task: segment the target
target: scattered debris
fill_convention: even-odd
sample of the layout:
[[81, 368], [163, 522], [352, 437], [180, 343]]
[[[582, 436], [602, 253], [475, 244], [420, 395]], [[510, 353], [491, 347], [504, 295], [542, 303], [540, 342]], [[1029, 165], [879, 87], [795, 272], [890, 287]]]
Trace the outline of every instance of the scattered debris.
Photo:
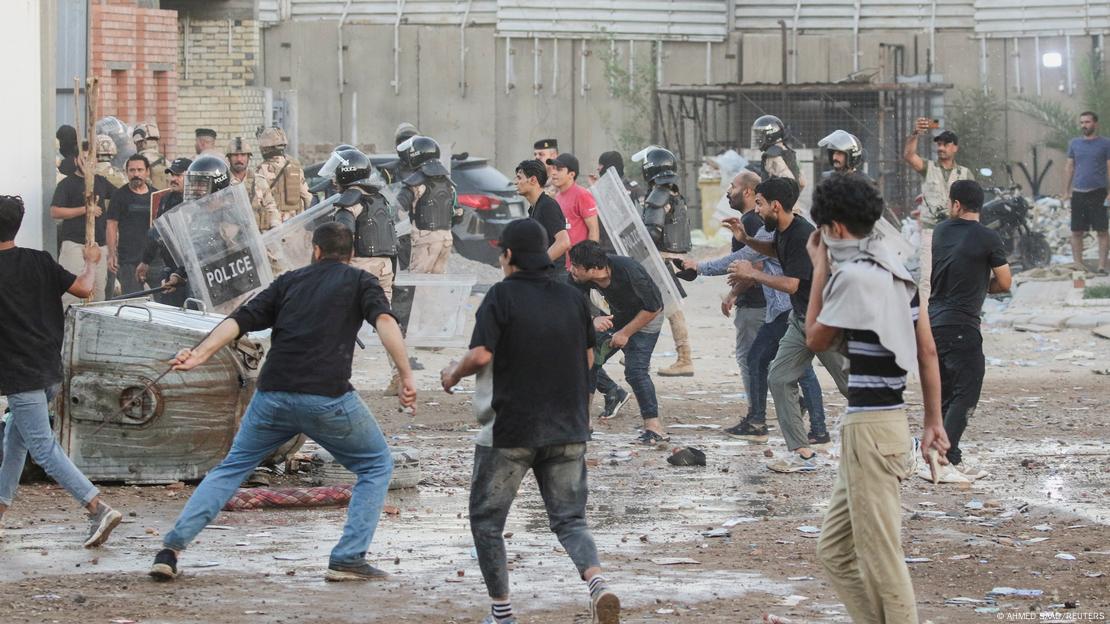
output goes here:
[[1075, 556], [1070, 553], [1062, 552], [1056, 554], [1054, 558], [1068, 561], [1072, 561], [1077, 560]]
[[995, 587], [987, 594], [993, 596], [1033, 597], [1037, 597], [1042, 595], [1044, 591], [1037, 589], [1021, 589], [1009, 587]]
[[649, 560], [654, 564], [667, 566], [674, 565], [700, 565], [700, 562], [694, 559], [685, 557], [667, 557], [663, 558], [654, 558]]
[[739, 524], [745, 523], [756, 522], [759, 520], [753, 517], [735, 517], [729, 519], [722, 523], [722, 526], [726, 528], [730, 528]]
[[717, 528], [705, 531], [702, 531], [701, 534], [703, 537], [712, 538], [717, 538], [730, 537], [731, 535], [730, 531], [725, 528]]
[[932, 559], [925, 557], [907, 557], [904, 560], [907, 564], [922, 563], [932, 562]]

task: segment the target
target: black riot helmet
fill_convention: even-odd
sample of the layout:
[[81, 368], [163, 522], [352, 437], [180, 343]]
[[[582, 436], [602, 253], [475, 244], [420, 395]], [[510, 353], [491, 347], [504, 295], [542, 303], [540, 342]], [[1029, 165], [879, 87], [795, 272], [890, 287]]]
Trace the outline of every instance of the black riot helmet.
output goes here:
[[185, 201], [194, 200], [227, 188], [230, 184], [229, 169], [227, 162], [223, 158], [212, 155], [202, 155], [192, 161], [185, 173], [183, 196]]
[[340, 151], [334, 154], [337, 160], [335, 171], [336, 183], [341, 187], [345, 188], [358, 185], [369, 185], [378, 186], [370, 181], [374, 170], [370, 158], [360, 151], [354, 148]]
[[641, 165], [644, 180], [649, 185], [656, 185], [673, 184], [677, 182], [677, 160], [674, 154], [665, 148], [656, 147], [651, 149], [644, 155]]
[[763, 115], [755, 120], [751, 129], [751, 146], [753, 149], [766, 150], [771, 146], [785, 139], [786, 133], [785, 125], [779, 118], [773, 115]]
[[434, 160], [439, 160], [441, 154], [439, 146], [436, 141], [426, 136], [414, 135], [401, 142], [396, 149], [398, 155], [403, 165], [411, 170], [415, 170], [425, 163]]

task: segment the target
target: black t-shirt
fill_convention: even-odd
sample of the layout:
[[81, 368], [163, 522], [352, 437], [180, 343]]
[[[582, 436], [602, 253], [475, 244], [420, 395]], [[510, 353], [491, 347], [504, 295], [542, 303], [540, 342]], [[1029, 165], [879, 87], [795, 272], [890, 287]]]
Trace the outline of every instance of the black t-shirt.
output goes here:
[[[50, 205], [66, 208], [84, 207], [85, 178], [74, 175], [70, 175], [57, 184]], [[101, 246], [106, 244], [105, 230], [108, 206], [112, 195], [115, 189], [108, 180], [97, 174], [94, 179], [94, 194], [101, 199], [99, 203], [104, 212], [95, 222], [95, 233], [96, 243]], [[67, 241], [85, 245], [85, 225], [86, 219], [84, 215], [62, 220], [60, 232], [61, 241]]]
[[790, 296], [793, 312], [800, 319], [805, 319], [813, 276], [813, 266], [806, 247], [809, 238], [815, 227], [801, 216], [795, 215], [791, 224], [785, 231], [775, 231], [773, 242], [784, 276], [799, 279], [799, 285], [795, 293]]
[[111, 202], [106, 216], [108, 220], [118, 221], [118, 259], [121, 264], [134, 264], [140, 262], [151, 220], [151, 197], [153, 190], [148, 184], [146, 193], [140, 194], [133, 192], [129, 186], [122, 186], [113, 193]]
[[264, 391], [282, 391], [336, 397], [354, 389], [349, 382], [356, 335], [364, 320], [373, 324], [381, 314], [392, 314], [389, 303], [377, 279], [366, 272], [344, 263], [324, 260], [281, 275], [251, 300], [231, 315], [243, 333], [272, 328], [270, 351], [260, 373], [257, 387]]
[[[766, 300], [762, 288], [757, 284], [738, 295], [735, 305], [740, 308], [766, 308]], [[754, 238], [765, 224], [753, 208], [742, 215], [741, 222], [747, 234]], [[732, 251], [735, 252], [747, 246], [732, 237]]]
[[[148, 230], [142, 253], [141, 262], [150, 265], [159, 255], [165, 266], [172, 267], [175, 263], [161, 239], [156, 227], [152, 227]], [[160, 198], [156, 213], [156, 219], [184, 201], [182, 193], [175, 191], [171, 191]]]
[[73, 285], [76, 277], [57, 264], [47, 252], [17, 247], [0, 252], [0, 320], [0, 385], [0, 394], [7, 395], [46, 388], [62, 380], [61, 350], [63, 339], [64, 313], [60, 297]]
[[1002, 240], [998, 234], [977, 221], [956, 218], [943, 220], [934, 229], [932, 241], [932, 263], [931, 292], [927, 306], [932, 327], [951, 325], [960, 325], [979, 328], [982, 305], [986, 296], [993, 268], [1007, 264], [1007, 256]]
[[493, 353], [493, 392], [492, 407], [496, 415], [493, 427], [493, 446], [501, 448], [531, 448], [584, 442], [589, 439], [589, 372], [587, 350], [596, 346], [592, 318], [587, 301], [576, 289], [541, 272], [519, 271], [493, 286], [485, 296], [477, 312], [470, 348], [484, 347]]
[[[545, 193], [541, 193], [535, 205], [530, 209], [529, 216], [539, 222], [547, 230], [549, 248], [554, 243], [556, 234], [561, 231], [566, 231], [567, 223], [561, 208], [556, 200]], [[565, 267], [565, 254], [552, 261], [556, 267]]]
[[[603, 288], [593, 283], [575, 284], [579, 289], [584, 291], [587, 297], [590, 289], [596, 289], [602, 294], [608, 303], [613, 317], [613, 329], [618, 332], [642, 311], [656, 312], [663, 308], [662, 296], [659, 289], [642, 266], [632, 258], [609, 254], [611, 277], [609, 287]], [[650, 324], [639, 331], [653, 331]]]

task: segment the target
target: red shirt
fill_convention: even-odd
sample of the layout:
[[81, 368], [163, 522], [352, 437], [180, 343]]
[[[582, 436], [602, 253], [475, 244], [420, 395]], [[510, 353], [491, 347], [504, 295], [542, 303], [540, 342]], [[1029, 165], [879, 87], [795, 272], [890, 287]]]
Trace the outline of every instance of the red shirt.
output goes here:
[[[597, 206], [592, 194], [585, 188], [574, 184], [566, 190], [557, 193], [556, 199], [561, 208], [568, 225], [568, 234], [572, 246], [588, 238], [588, 228], [585, 222], [587, 217], [597, 217]], [[566, 262], [569, 269], [569, 254]]]

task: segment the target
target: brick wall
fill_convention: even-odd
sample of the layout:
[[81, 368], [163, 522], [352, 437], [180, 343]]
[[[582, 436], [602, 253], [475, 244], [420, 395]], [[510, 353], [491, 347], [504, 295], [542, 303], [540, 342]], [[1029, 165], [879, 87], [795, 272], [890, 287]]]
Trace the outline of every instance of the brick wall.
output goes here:
[[[256, 133], [265, 123], [265, 99], [263, 89], [254, 86], [260, 51], [260, 37], [258, 23], [253, 20], [202, 20], [183, 18], [178, 21], [178, 65], [181, 69], [179, 80], [177, 139], [184, 155], [192, 155], [195, 127], [213, 128], [218, 133], [217, 146], [222, 151], [231, 137], [240, 136], [250, 138], [253, 144]], [[255, 146], [254, 163], [260, 157]]]
[[100, 80], [99, 112], [101, 117], [112, 115], [133, 126], [139, 123], [154, 122], [160, 128], [162, 152], [169, 156], [176, 154], [177, 123], [178, 45], [177, 13], [173, 11], [139, 8], [134, 0], [112, 0], [111, 3], [92, 4], [92, 71]]

